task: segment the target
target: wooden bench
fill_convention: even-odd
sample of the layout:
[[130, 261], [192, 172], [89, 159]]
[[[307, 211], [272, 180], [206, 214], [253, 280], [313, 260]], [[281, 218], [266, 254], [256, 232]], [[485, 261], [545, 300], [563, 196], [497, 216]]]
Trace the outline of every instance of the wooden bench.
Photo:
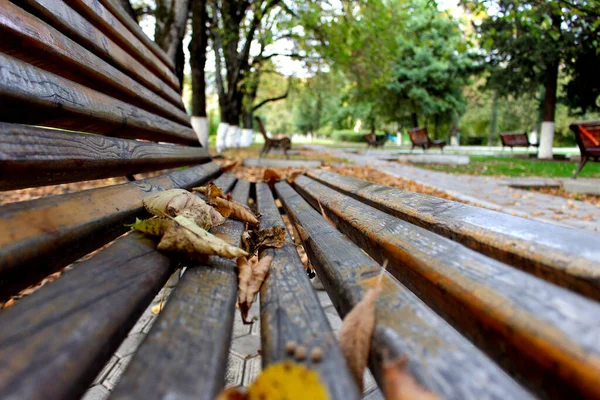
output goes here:
[[384, 135], [379, 135], [379, 136], [372, 133], [370, 134], [364, 135], [364, 137], [367, 143], [367, 147], [375, 147], [373, 148], [383, 147], [387, 141], [387, 137]]
[[[177, 167], [157, 177], [0, 206], [0, 299], [5, 299], [51, 273], [73, 264], [63, 276], [0, 312], [0, 399], [79, 399], [181, 261], [157, 250], [155, 241], [123, 226], [145, 215], [141, 200], [150, 193], [171, 188], [188, 188], [213, 181], [243, 204], [252, 196], [263, 228], [284, 225], [281, 212], [286, 214], [341, 317], [347, 314], [383, 274], [382, 289], [376, 304], [376, 324], [369, 366], [380, 386], [384, 359], [407, 356], [409, 373], [423, 386], [446, 399], [600, 398], [600, 281], [598, 235], [546, 224], [317, 170], [296, 178], [295, 183], [253, 184], [223, 173], [196, 140], [176, 91], [172, 67], [113, 0], [27, 0], [0, 3], [0, 142], [0, 189], [7, 190], [133, 174]], [[223, 386], [237, 296], [237, 276], [233, 262], [212, 256], [207, 264], [187, 263], [188, 268], [111, 395], [114, 399], [214, 399]], [[260, 294], [262, 366], [285, 360], [302, 363], [317, 372], [331, 399], [353, 400], [361, 397], [290, 236], [283, 248], [264, 250], [275, 258]], [[296, 361], [285, 346], [291, 340], [324, 350], [321, 362]], [[212, 232], [237, 245], [246, 226], [230, 219]], [[387, 259], [388, 272], [379, 266]]]
[[531, 146], [535, 147], [539, 147], [539, 143], [530, 143], [527, 133], [523, 131], [524, 132], [503, 132], [499, 134], [503, 147], [510, 147], [512, 153], [514, 147], [527, 147], [527, 148]]
[[416, 128], [408, 129], [409, 136], [412, 144], [411, 151], [416, 147], [421, 147], [424, 151], [432, 147], [440, 147], [443, 153], [443, 149], [446, 145], [446, 140], [431, 140], [428, 135], [427, 128], [423, 127], [418, 127]]
[[570, 125], [571, 130], [574, 132], [577, 144], [580, 150], [581, 158], [579, 166], [574, 174], [573, 179], [576, 179], [578, 175], [588, 161], [591, 160], [598, 162], [600, 158], [600, 121], [583, 121], [579, 122], [575, 122]]

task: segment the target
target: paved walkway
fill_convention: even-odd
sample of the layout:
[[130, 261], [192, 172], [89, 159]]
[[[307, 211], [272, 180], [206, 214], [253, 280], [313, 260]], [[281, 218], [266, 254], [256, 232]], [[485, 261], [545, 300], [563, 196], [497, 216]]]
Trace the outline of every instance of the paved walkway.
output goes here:
[[[479, 206], [507, 213], [540, 221], [588, 231], [600, 233], [600, 208], [583, 202], [526, 190], [513, 188], [509, 186], [514, 180], [501, 178], [477, 176], [457, 175], [429, 170], [410, 165], [396, 163], [379, 159], [390, 156], [385, 152], [376, 151], [352, 153], [339, 149], [327, 148], [323, 146], [313, 145], [312, 149], [336, 157], [348, 159], [358, 165], [370, 165], [390, 175], [411, 180], [447, 193], [456, 198]], [[539, 183], [539, 177], [532, 180]], [[523, 183], [524, 179], [520, 178], [518, 182]]]

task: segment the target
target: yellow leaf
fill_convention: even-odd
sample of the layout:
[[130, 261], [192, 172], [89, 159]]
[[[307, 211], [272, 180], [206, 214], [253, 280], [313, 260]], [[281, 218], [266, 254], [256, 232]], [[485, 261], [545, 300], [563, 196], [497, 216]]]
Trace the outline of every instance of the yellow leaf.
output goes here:
[[384, 362], [383, 369], [384, 392], [386, 400], [438, 400], [437, 396], [420, 386], [408, 372], [406, 366], [406, 357], [402, 357], [397, 360], [392, 362]]
[[303, 400], [307, 399], [316, 400], [326, 400], [328, 397], [326, 389], [321, 382], [317, 373], [301, 365], [288, 362], [284, 362], [271, 365], [264, 370], [262, 372], [248, 390], [248, 400]]
[[149, 219], [145, 220], [141, 220], [137, 218], [135, 223], [127, 225], [126, 226], [130, 227], [135, 230], [154, 236], [162, 236], [170, 225], [173, 223], [169, 218], [162, 218], [156, 217]]
[[244, 250], [230, 245], [221, 239], [211, 234], [204, 229], [195, 224], [194, 221], [183, 216], [178, 216], [173, 219], [177, 224], [171, 225], [162, 238], [157, 247], [159, 250], [184, 252], [191, 256], [200, 255], [217, 255], [231, 259], [249, 255]]

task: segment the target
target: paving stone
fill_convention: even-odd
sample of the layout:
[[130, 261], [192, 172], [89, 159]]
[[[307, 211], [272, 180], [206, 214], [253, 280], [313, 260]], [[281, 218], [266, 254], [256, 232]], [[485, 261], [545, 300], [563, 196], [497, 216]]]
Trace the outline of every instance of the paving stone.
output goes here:
[[127, 356], [134, 353], [137, 349], [144, 339], [146, 335], [143, 333], [137, 333], [131, 335], [126, 338], [116, 352], [115, 355], [120, 358]]
[[317, 290], [316, 293], [322, 307], [325, 308], [330, 306], [333, 304], [329, 296], [325, 290]]
[[249, 334], [261, 336], [261, 325], [260, 318], [255, 320], [254, 320], [253, 324], [250, 325], [251, 329]]
[[129, 355], [119, 360], [115, 366], [111, 369], [106, 379], [104, 380], [103, 385], [110, 391], [112, 391], [120, 379], [128, 365], [133, 357], [134, 356]]
[[589, 181], [577, 179], [569, 179], [563, 181], [563, 186], [564, 190], [574, 193], [578, 193], [596, 195], [600, 195], [600, 180]]
[[376, 389], [367, 394], [362, 397], [363, 400], [384, 400], [384, 396], [383, 395], [379, 389]]
[[245, 361], [241, 358], [230, 352], [227, 364], [225, 378], [225, 387], [234, 386], [241, 386], [244, 374]]
[[363, 394], [365, 395], [373, 391], [378, 388], [377, 384], [373, 376], [369, 370], [367, 369], [364, 374], [363, 379]]
[[119, 360], [120, 359], [113, 355], [109, 361], [107, 363], [99, 374], [98, 374], [93, 383], [93, 385], [96, 385], [101, 384], [106, 377], [110, 371], [116, 364]]
[[418, 164], [439, 164], [462, 165], [470, 164], [470, 160], [469, 156], [461, 155], [453, 155], [431, 154], [409, 154], [407, 155], [399, 155], [397, 160], [401, 162], [406, 162]]
[[232, 341], [231, 350], [237, 355], [244, 359], [247, 359], [258, 355], [261, 348], [261, 343], [260, 336], [254, 335], [247, 335], [235, 339]]
[[337, 336], [341, 327], [342, 323], [342, 321], [337, 312], [333, 306], [330, 306], [325, 309], [325, 314], [329, 322], [330, 326], [332, 330], [335, 334]]
[[143, 332], [144, 328], [153, 320], [156, 318], [156, 314], [155, 316], [151, 311], [152, 307], [150, 305], [144, 312], [132, 329], [129, 334], [139, 333]]
[[247, 388], [256, 378], [260, 374], [262, 367], [262, 360], [260, 356], [257, 356], [250, 359], [246, 360], [244, 372], [243, 382], [242, 385]]
[[322, 165], [322, 160], [297, 160], [279, 159], [257, 158], [246, 158], [243, 162], [244, 166], [253, 167], [273, 167], [271, 168], [280, 167], [307, 168], [316, 168]]
[[81, 399], [82, 400], [103, 400], [107, 399], [110, 394], [109, 390], [105, 387], [101, 385], [96, 385], [87, 390], [87, 391]]
[[242, 336], [249, 334], [252, 328], [252, 325], [246, 324], [244, 324], [238, 311], [236, 310], [235, 312], [236, 314], [234, 318], [233, 330], [232, 335], [232, 339], [235, 339]]

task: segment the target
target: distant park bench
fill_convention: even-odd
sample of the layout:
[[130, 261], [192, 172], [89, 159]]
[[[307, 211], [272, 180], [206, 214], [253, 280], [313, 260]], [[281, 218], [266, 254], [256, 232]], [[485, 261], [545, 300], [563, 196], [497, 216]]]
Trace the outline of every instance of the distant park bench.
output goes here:
[[503, 132], [499, 134], [503, 147], [510, 147], [512, 152], [514, 147], [528, 147], [532, 146], [537, 148], [539, 145], [538, 143], [534, 144], [530, 142], [528, 136], [526, 132]]
[[423, 127], [416, 127], [408, 130], [410, 138], [412, 144], [411, 151], [416, 147], [422, 147], [424, 151], [432, 147], [440, 147], [443, 153], [443, 149], [446, 145], [446, 140], [431, 140], [428, 135], [427, 128]]
[[386, 135], [376, 135], [372, 133], [363, 136], [367, 142], [368, 147], [375, 147], [373, 148], [383, 147], [387, 141], [387, 139]]
[[[285, 227], [282, 214], [291, 221], [296, 242], [289, 236], [282, 248], [263, 251], [274, 258], [260, 293], [261, 360], [263, 368], [282, 361], [301, 364], [317, 373], [331, 400], [359, 400], [361, 395], [296, 248], [301, 241], [339, 315], [344, 316], [363, 299], [368, 290], [379, 285], [369, 366], [381, 387], [387, 360], [406, 356], [407, 373], [442, 399], [600, 398], [600, 285], [598, 235], [548, 224], [318, 170], [296, 177], [293, 183], [253, 184], [224, 172], [201, 147], [185, 113], [171, 62], [113, 0], [15, 0], [0, 2], [0, 191], [127, 176], [130, 182], [7, 204], [0, 206], [0, 302], [73, 263], [61, 277], [0, 311], [0, 399], [80, 399], [183, 259], [156, 249], [156, 241], [124, 226], [147, 215], [141, 201], [150, 194], [174, 188], [189, 188], [213, 181], [237, 201], [255, 206], [260, 215], [260, 228]], [[212, 256], [207, 262], [184, 260], [188, 267], [167, 303], [138, 349], [111, 394], [111, 399], [185, 399], [214, 400], [224, 386], [238, 293], [236, 263]], [[232, 219], [211, 231], [238, 247], [246, 226]], [[307, 355], [318, 349], [319, 359], [289, 354], [290, 342], [301, 344]], [[135, 180], [134, 173], [167, 170], [156, 177]]]
[[600, 158], [600, 121], [584, 121], [580, 122], [575, 122], [570, 125], [571, 130], [574, 132], [579, 149], [580, 149], [581, 157], [580, 163], [573, 177], [575, 179], [588, 161], [591, 160], [598, 162]]

